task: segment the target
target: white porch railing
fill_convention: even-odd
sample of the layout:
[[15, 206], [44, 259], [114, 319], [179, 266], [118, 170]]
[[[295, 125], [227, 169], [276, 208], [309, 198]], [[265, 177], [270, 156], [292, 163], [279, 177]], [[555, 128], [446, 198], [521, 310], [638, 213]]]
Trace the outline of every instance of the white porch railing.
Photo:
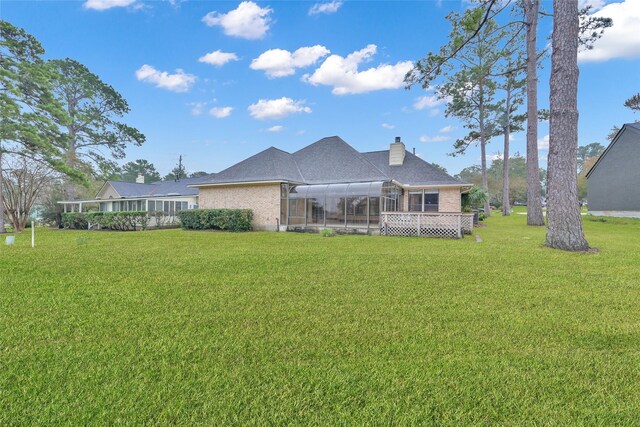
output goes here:
[[428, 212], [383, 212], [380, 219], [381, 235], [398, 236], [422, 236], [446, 238], [460, 238], [465, 234], [471, 234], [473, 227], [473, 213], [450, 213]]

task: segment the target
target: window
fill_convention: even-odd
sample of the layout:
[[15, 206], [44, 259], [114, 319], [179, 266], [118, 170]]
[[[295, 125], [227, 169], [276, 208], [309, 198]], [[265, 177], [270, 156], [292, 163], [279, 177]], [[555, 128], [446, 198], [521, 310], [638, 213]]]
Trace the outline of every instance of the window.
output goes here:
[[429, 192], [425, 191], [424, 196], [424, 211], [429, 212], [437, 212], [439, 208], [439, 196], [438, 192]]
[[409, 197], [408, 204], [409, 202], [408, 210], [412, 212], [437, 212], [439, 208], [439, 194], [437, 191], [424, 190], [420, 191], [413, 191], [409, 193]]
[[358, 226], [367, 225], [368, 221], [368, 210], [367, 208], [368, 198], [365, 194], [365, 196], [348, 197], [346, 200], [347, 214], [347, 225]]
[[419, 212], [423, 210], [423, 192], [421, 191], [419, 192], [409, 192], [408, 209], [411, 212]]
[[[285, 191], [285, 185], [281, 186], [281, 206], [282, 212], [286, 212], [286, 202], [288, 205], [287, 220], [290, 225], [299, 225], [341, 227], [367, 227], [371, 224], [378, 225], [382, 206], [388, 211], [398, 211], [401, 194], [401, 189], [390, 182], [376, 182], [343, 183], [335, 184], [303, 185], [287, 187], [288, 191]], [[283, 198], [286, 193], [288, 198]]]
[[294, 199], [289, 201], [289, 224], [294, 225], [303, 225], [305, 220], [304, 212], [305, 200], [303, 199]]

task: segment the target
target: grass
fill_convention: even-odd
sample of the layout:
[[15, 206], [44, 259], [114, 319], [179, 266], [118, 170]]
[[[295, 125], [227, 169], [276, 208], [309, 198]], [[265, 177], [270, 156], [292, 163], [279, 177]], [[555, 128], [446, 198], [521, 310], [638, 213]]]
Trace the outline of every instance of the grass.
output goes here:
[[587, 237], [599, 254], [567, 253], [543, 248], [544, 229], [527, 227], [523, 214], [505, 218], [495, 215], [476, 231], [484, 241], [345, 236], [328, 239], [316, 235], [285, 233], [234, 234], [172, 230], [129, 233], [37, 230], [37, 247], [31, 250], [29, 233], [17, 236], [16, 246], [0, 247], [0, 425], [112, 424], [307, 425], [387, 424], [438, 425], [639, 425], [640, 408], [640, 220], [584, 218]]

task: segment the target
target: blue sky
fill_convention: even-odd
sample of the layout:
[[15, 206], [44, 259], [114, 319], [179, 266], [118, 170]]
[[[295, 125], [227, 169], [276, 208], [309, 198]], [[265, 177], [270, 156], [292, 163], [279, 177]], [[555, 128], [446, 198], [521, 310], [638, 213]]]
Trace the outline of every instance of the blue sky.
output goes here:
[[[128, 149], [126, 161], [142, 158], [152, 161], [163, 174], [169, 171], [182, 153], [187, 170], [217, 172], [272, 145], [292, 152], [325, 136], [338, 135], [360, 151], [384, 150], [399, 135], [410, 150], [414, 148], [425, 160], [441, 164], [452, 174], [479, 161], [479, 148], [471, 148], [466, 155], [454, 158], [447, 156], [455, 139], [465, 134], [458, 120], [444, 117], [444, 106], [432, 98], [433, 93], [416, 87], [406, 91], [400, 81], [411, 61], [415, 61], [446, 43], [449, 27], [444, 15], [453, 10], [462, 11], [469, 3], [462, 1], [340, 1], [319, 2], [268, 1], [254, 2], [110, 0], [64, 1], [1, 1], [0, 16], [37, 37], [45, 47], [47, 58], [69, 57], [79, 60], [128, 99], [132, 112], [123, 120], [148, 136], [144, 147]], [[595, 6], [595, 13], [614, 18], [614, 25], [590, 52], [580, 55], [579, 144], [598, 142], [607, 145], [606, 137], [612, 126], [640, 119], [622, 105], [625, 99], [640, 91], [640, 0], [617, 1], [584, 0]], [[540, 73], [540, 108], [548, 106], [548, 81], [550, 64], [547, 59]], [[514, 134], [512, 152], [525, 153], [525, 134]], [[544, 37], [552, 32], [549, 18], [540, 23], [540, 46], [548, 42]], [[490, 154], [501, 152], [501, 138], [494, 139], [487, 149]], [[548, 132], [546, 123], [540, 124], [541, 145]], [[546, 149], [540, 149], [542, 167], [546, 166]], [[551, 9], [551, 1], [542, 1], [545, 8]]]

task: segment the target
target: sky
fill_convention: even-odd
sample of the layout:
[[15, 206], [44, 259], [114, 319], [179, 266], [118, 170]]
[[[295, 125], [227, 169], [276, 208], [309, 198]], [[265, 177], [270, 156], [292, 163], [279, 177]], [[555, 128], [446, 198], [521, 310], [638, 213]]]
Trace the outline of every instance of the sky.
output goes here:
[[[416, 87], [406, 90], [402, 79], [414, 62], [447, 42], [450, 26], [444, 17], [451, 11], [463, 12], [470, 4], [466, 1], [258, 1], [159, 1], [133, 0], [29, 1], [1, 0], [0, 17], [36, 36], [46, 50], [46, 59], [70, 57], [82, 63], [123, 95], [132, 110], [122, 121], [140, 130], [147, 138], [144, 146], [128, 148], [125, 162], [143, 158], [153, 163], [162, 174], [168, 173], [181, 155], [188, 171], [217, 172], [273, 145], [291, 153], [326, 136], [337, 135], [360, 151], [384, 150], [398, 136], [424, 160], [442, 165], [452, 174], [480, 162], [479, 147], [471, 147], [464, 156], [450, 157], [454, 141], [466, 134], [461, 122], [444, 116], [446, 105], [435, 97], [433, 90]], [[640, 90], [640, 0], [613, 1], [580, 0], [593, 6], [593, 13], [613, 18], [614, 24], [595, 45], [594, 49], [579, 54], [579, 144], [596, 142], [607, 145], [606, 137], [613, 126], [640, 120], [640, 115], [622, 106], [625, 100]], [[546, 58], [540, 71], [539, 108], [548, 107], [550, 60]], [[542, 122], [539, 129], [541, 167], [546, 167], [548, 123]], [[543, 18], [539, 30], [539, 46], [544, 48], [552, 31], [550, 18]], [[512, 135], [511, 152], [526, 153], [524, 132]], [[502, 151], [502, 138], [493, 139], [486, 150], [493, 157]], [[552, 1], [542, 1], [543, 8], [551, 10]]]

